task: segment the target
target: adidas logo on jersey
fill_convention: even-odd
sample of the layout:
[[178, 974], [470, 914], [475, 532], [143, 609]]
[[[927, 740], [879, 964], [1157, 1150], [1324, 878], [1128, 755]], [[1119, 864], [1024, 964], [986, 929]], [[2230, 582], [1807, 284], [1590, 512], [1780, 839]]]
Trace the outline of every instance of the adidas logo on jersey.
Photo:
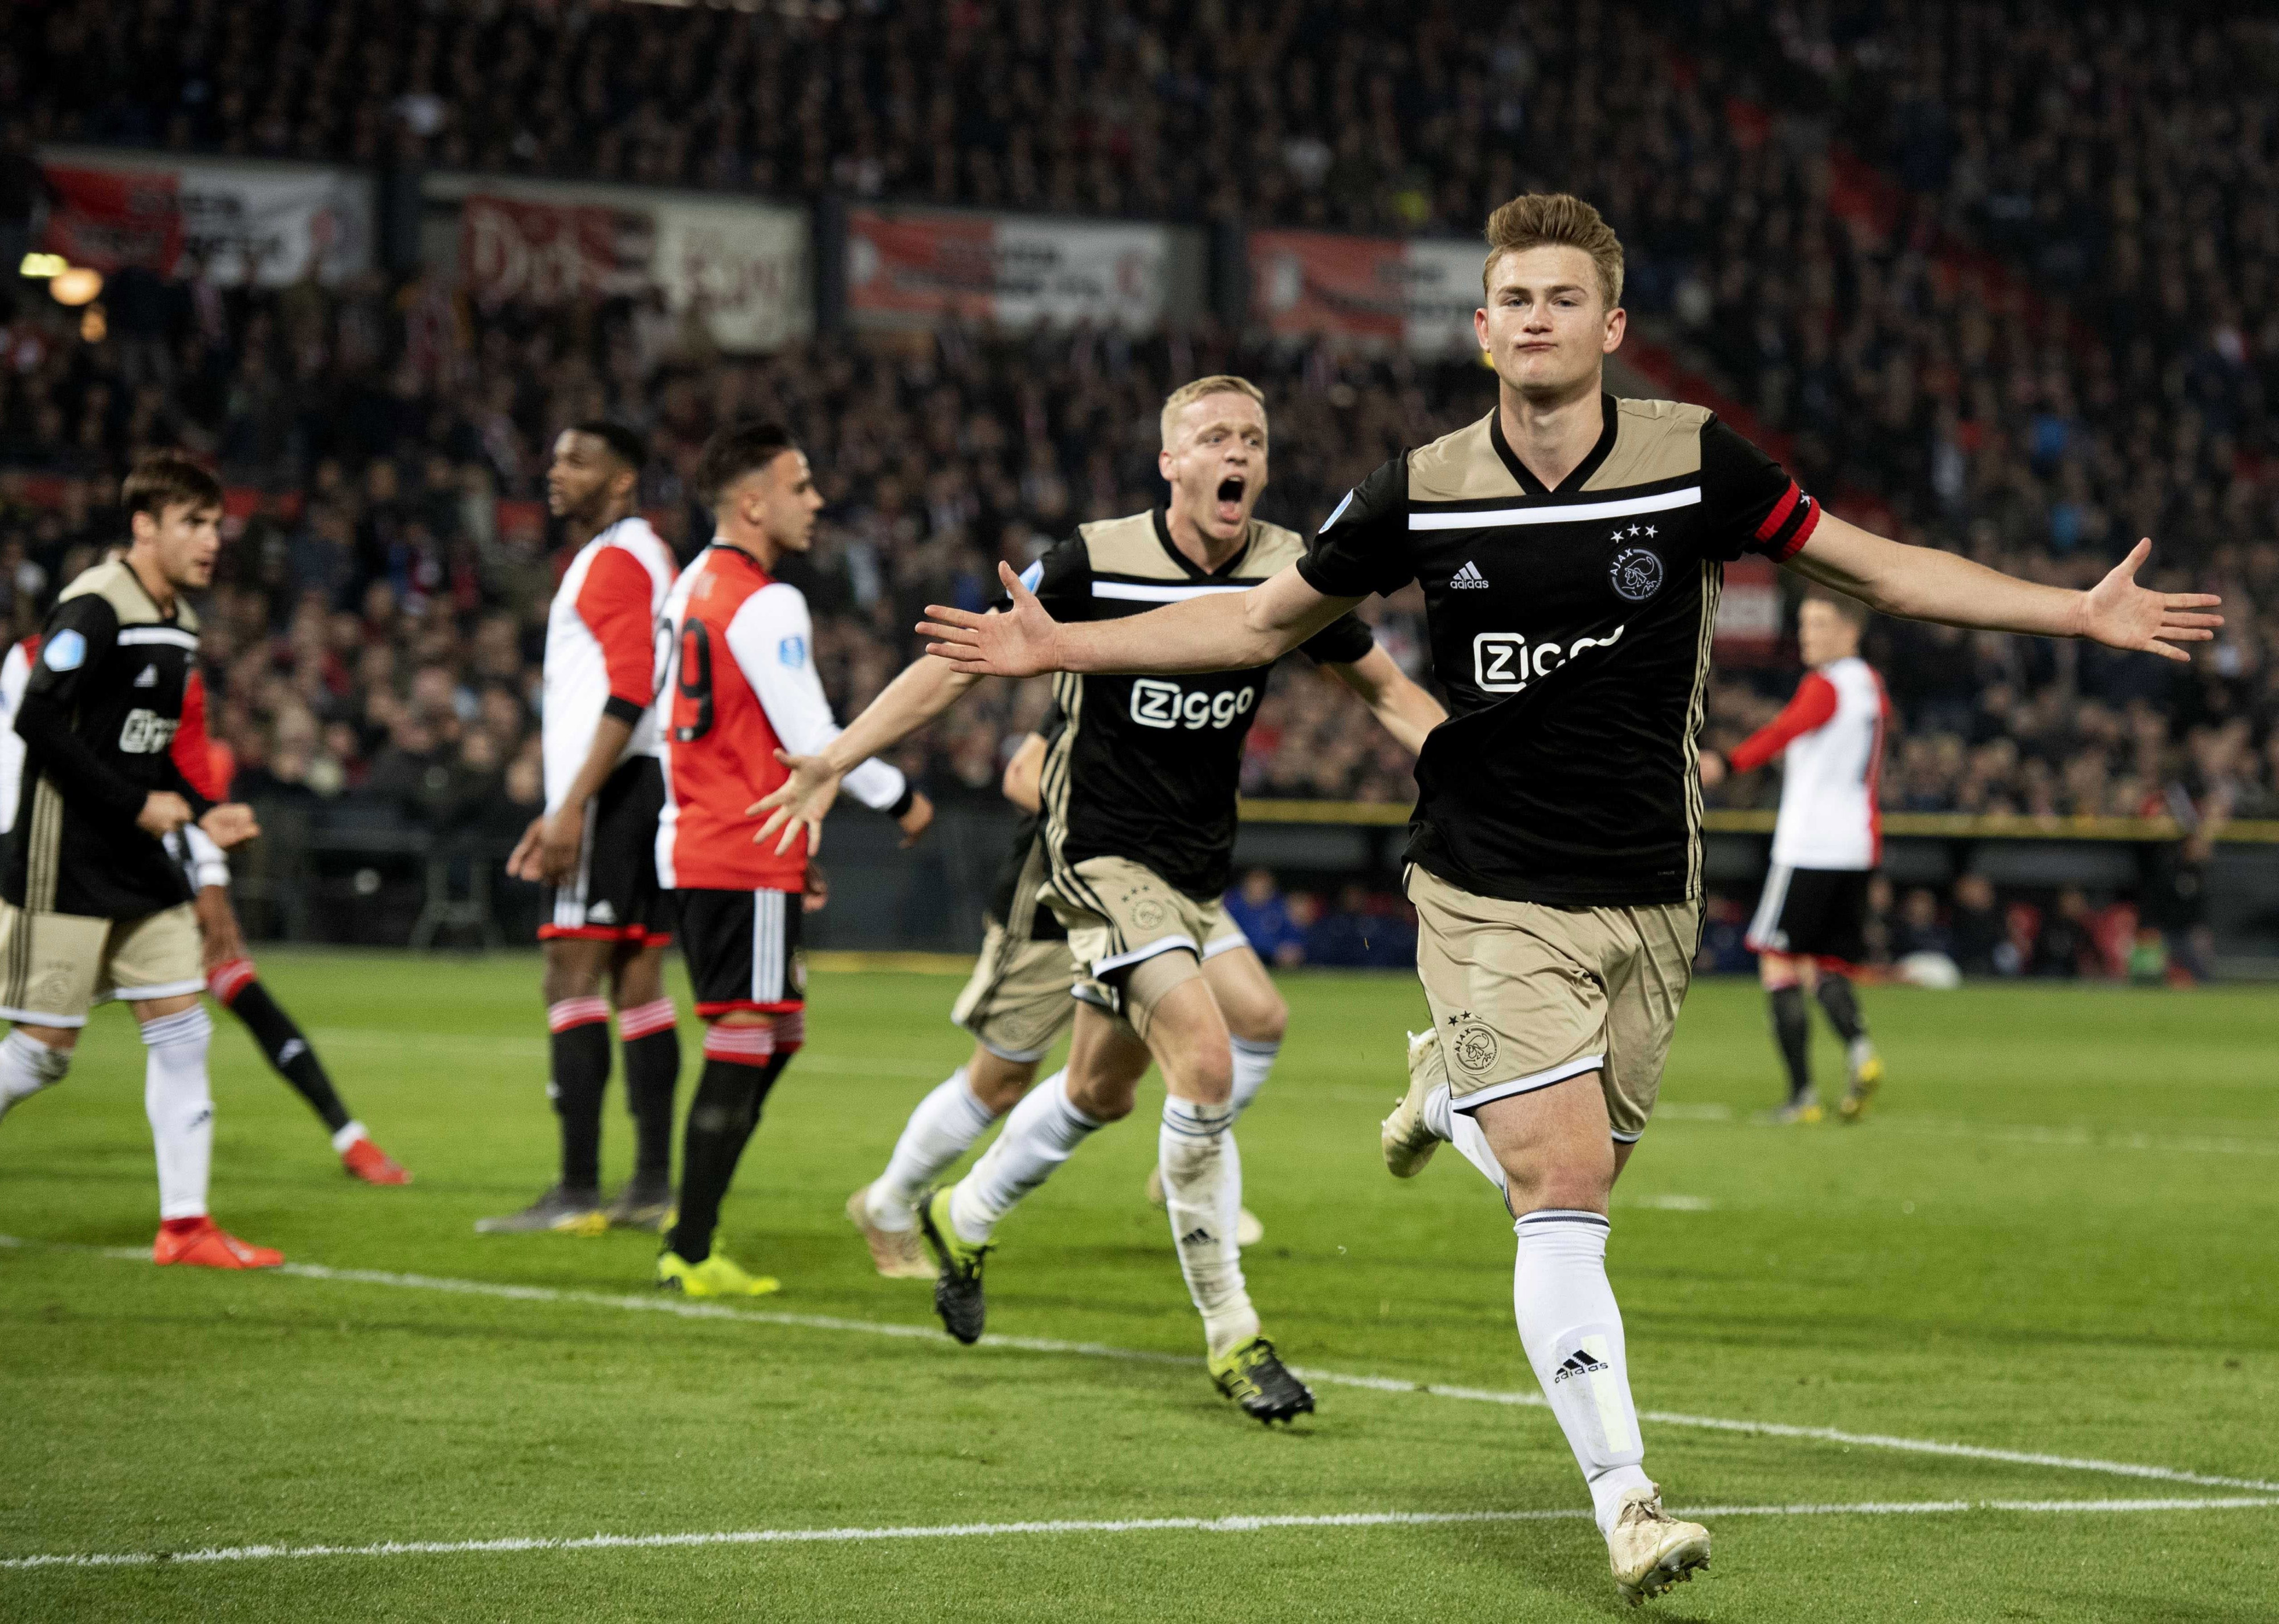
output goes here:
[[147, 665], [134, 680], [132, 686], [138, 688], [157, 686], [157, 674], [155, 665]]
[[1555, 1371], [1553, 1379], [1554, 1383], [1562, 1383], [1573, 1376], [1587, 1375], [1609, 1368], [1607, 1363], [1592, 1356], [1586, 1352], [1577, 1352], [1569, 1355]]
[[1490, 585], [1473, 562], [1468, 560], [1449, 581], [1450, 589], [1487, 589]]

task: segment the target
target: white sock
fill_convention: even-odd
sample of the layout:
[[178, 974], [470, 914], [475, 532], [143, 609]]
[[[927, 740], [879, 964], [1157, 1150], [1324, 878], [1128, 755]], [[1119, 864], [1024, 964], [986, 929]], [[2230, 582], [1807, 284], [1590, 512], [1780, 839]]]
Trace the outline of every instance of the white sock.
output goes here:
[[[865, 1207], [871, 1223], [882, 1229], [902, 1231], [916, 1226], [914, 1205], [921, 1190], [966, 1152], [997, 1118], [971, 1092], [967, 1069], [961, 1066], [926, 1096], [913, 1111], [894, 1147], [885, 1172], [869, 1186]], [[1065, 1079], [1064, 1070], [1046, 1080], [1040, 1088], [1055, 1088]]]
[[214, 1110], [207, 1075], [207, 1055], [212, 1024], [203, 1005], [144, 1023], [140, 1030], [146, 1046], [146, 1110], [153, 1134], [163, 1219], [197, 1217], [206, 1214]]
[[1235, 1037], [1232, 1039], [1232, 1107], [1237, 1118], [1250, 1106], [1267, 1079], [1281, 1046], [1280, 1040], [1259, 1041]]
[[1507, 1176], [1472, 1115], [1454, 1109], [1448, 1088], [1444, 1084], [1434, 1089], [1427, 1097], [1423, 1115], [1427, 1126], [1437, 1136], [1448, 1141], [1498, 1189], [1499, 1192], [1508, 1194]]
[[1610, 1531], [1623, 1492], [1650, 1483], [1642, 1468], [1642, 1444], [1629, 1385], [1621, 1316], [1604, 1268], [1609, 1222], [1599, 1214], [1551, 1208], [1528, 1213], [1515, 1222], [1515, 1311], [1523, 1345], [1590, 1489], [1601, 1533]]
[[972, 1244], [985, 1243], [1010, 1208], [1048, 1177], [1085, 1138], [1102, 1125], [1072, 1106], [1067, 1095], [1063, 1073], [1060, 1078], [1032, 1089], [1009, 1115], [999, 1137], [951, 1193], [950, 1217], [960, 1237]]
[[359, 1120], [351, 1120], [331, 1136], [331, 1144], [335, 1152], [344, 1153], [356, 1141], [368, 1137], [367, 1130]]
[[1183, 1275], [1205, 1326], [1208, 1352], [1215, 1357], [1259, 1334], [1259, 1319], [1247, 1294], [1240, 1266], [1237, 1231], [1241, 1202], [1241, 1163], [1232, 1127], [1237, 1109], [1232, 1101], [1214, 1106], [1172, 1097], [1167, 1098], [1159, 1134], [1160, 1168], [1167, 1211]]
[[29, 1036], [19, 1028], [12, 1030], [0, 1043], [0, 1117], [18, 1102], [61, 1081], [71, 1065], [72, 1050], [54, 1048]]

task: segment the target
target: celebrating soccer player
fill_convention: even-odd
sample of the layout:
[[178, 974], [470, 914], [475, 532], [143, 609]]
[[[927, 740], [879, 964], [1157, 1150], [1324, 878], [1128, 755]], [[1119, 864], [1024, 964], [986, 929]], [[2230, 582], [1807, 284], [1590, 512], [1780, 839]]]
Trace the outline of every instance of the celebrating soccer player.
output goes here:
[[[656, 1266], [657, 1284], [694, 1296], [755, 1295], [777, 1289], [775, 1279], [750, 1275], [713, 1245], [719, 1208], [768, 1094], [804, 1038], [805, 974], [800, 932], [813, 834], [802, 825], [785, 841], [756, 839], [755, 804], [786, 780], [779, 754], [816, 755], [839, 737], [817, 671], [813, 632], [803, 594], [771, 573], [785, 555], [807, 552], [822, 501], [804, 453], [773, 425], [742, 424], [718, 431], [702, 450], [697, 487], [714, 512], [716, 539], [674, 584], [664, 609], [662, 732], [666, 804], [654, 838], [659, 878], [678, 892], [681, 943], [705, 1031], [703, 1068], [687, 1121], [679, 1214]], [[932, 821], [932, 805], [892, 765], [866, 760], [848, 775], [848, 787], [868, 805], [889, 813], [913, 842]]]
[[[1272, 654], [1197, 666], [1183, 682], [1065, 675], [1055, 686], [1061, 721], [1042, 762], [1044, 899], [1065, 925], [1076, 959], [1086, 968], [1064, 1085], [1031, 1092], [964, 1179], [925, 1200], [916, 1215], [940, 1260], [935, 1305], [954, 1337], [976, 1341], [986, 1320], [982, 1271], [998, 1223], [1098, 1128], [1129, 1115], [1151, 1058], [1163, 1071], [1168, 1095], [1159, 1131], [1158, 1174], [1181, 1268], [1204, 1325], [1208, 1369], [1221, 1391], [1267, 1424], [1313, 1409], [1314, 1399], [1263, 1335], [1240, 1268], [1241, 1165], [1232, 1127], [1267, 1079], [1288, 1012], [1261, 962], [1220, 903], [1231, 870], [1242, 749], [1275, 659], [1300, 644], [1363, 700], [1384, 726], [1413, 750], [1445, 715], [1350, 617], [1332, 617]], [[1167, 508], [1088, 525], [1029, 569], [1017, 587], [1082, 620], [1127, 618], [1159, 603], [1240, 597], [1301, 555], [1301, 538], [1252, 517], [1268, 477], [1269, 427], [1261, 391], [1242, 378], [1214, 375], [1177, 389], [1161, 409], [1159, 469], [1171, 488]], [[908, 667], [819, 761], [795, 761], [794, 779], [769, 800], [771, 821], [818, 816], [850, 762], [891, 744], [938, 714], [981, 674], [930, 656]]]
[[1784, 771], [1769, 873], [1747, 937], [1768, 994], [1775, 1038], [1788, 1073], [1790, 1092], [1778, 1120], [1803, 1123], [1819, 1122], [1822, 1113], [1810, 1079], [1807, 992], [1814, 994], [1846, 1047], [1849, 1080], [1838, 1110], [1846, 1122], [1861, 1119], [1884, 1072], [1859, 1009], [1850, 973], [1865, 957], [1864, 929], [1869, 879], [1880, 859], [1879, 773], [1888, 705], [1879, 677], [1857, 653], [1868, 611], [1857, 600], [1816, 589], [1800, 606], [1798, 635], [1807, 674], [1782, 713], [1724, 758], [1704, 750], [1700, 766], [1705, 787], [1782, 756]]
[[1589, 1485], [1618, 1587], [1637, 1600], [1707, 1565], [1707, 1531], [1668, 1515], [1646, 1473], [1618, 1309], [1605, 1271], [1608, 1196], [1652, 1110], [1699, 932], [1701, 854], [1697, 744], [1723, 562], [1755, 551], [1884, 612], [1964, 626], [2078, 638], [2184, 660], [2181, 644], [2213, 637], [2214, 597], [2154, 593], [2136, 584], [2149, 540], [2086, 593], [2021, 581], [1949, 554], [1890, 542], [1824, 513], [1777, 465], [1700, 407], [1606, 396], [1602, 361], [1623, 339], [1622, 245], [1594, 208], [1567, 195], [1529, 195], [1492, 215], [1477, 336], [1500, 378], [1498, 406], [1479, 422], [1390, 460], [1338, 504], [1303, 556], [1250, 592], [1201, 594], [1133, 617], [1077, 617], [1004, 570], [1014, 605], [1000, 615], [930, 608], [930, 651], [974, 673], [1194, 673], [1255, 667], [1333, 626], [1367, 595], [1423, 584], [1434, 664], [1454, 715], [1425, 740], [1408, 856], [1431, 1033], [1413, 1044], [1411, 1089], [1381, 1131], [1389, 1166], [1411, 1174], [1440, 1140], [1453, 1138], [1502, 1190], [1516, 1230], [1514, 1304], [1523, 1344]]
[[283, 1257], [220, 1230], [206, 1213], [214, 1112], [206, 1066], [212, 1024], [200, 1001], [206, 986], [189, 884], [164, 840], [194, 822], [222, 849], [257, 833], [250, 808], [211, 802], [184, 776], [171, 752], [197, 647], [196, 617], [181, 595], [209, 585], [219, 548], [223, 492], [209, 471], [177, 453], [146, 456], [123, 484], [133, 540], [124, 557], [90, 569], [66, 586], [48, 618], [14, 724], [25, 745], [19, 808], [0, 872], [0, 1015], [16, 1024], [0, 1047], [0, 1111], [63, 1079], [90, 1007], [103, 995], [130, 1004], [147, 1049], [145, 1104], [153, 1135], [161, 1199], [155, 1262], [231, 1268], [275, 1267]]
[[[550, 606], [544, 655], [541, 743], [547, 805], [509, 857], [509, 873], [548, 885], [543, 986], [550, 1037], [549, 1094], [560, 1124], [560, 1179], [522, 1212], [477, 1221], [479, 1233], [557, 1231], [592, 1236], [615, 1226], [656, 1229], [671, 1205], [670, 1153], [679, 1053], [674, 1007], [662, 983], [662, 959], [672, 935], [667, 900], [655, 874], [654, 838], [664, 802], [654, 700], [655, 624], [675, 575], [673, 555], [634, 508], [646, 449], [638, 435], [614, 422], [580, 424], [558, 436], [549, 476], [549, 505], [578, 546]], [[625, 1100], [636, 1130], [633, 1176], [606, 1209], [599, 1190], [602, 1100], [611, 1062], [607, 1023], [613, 1002], [625, 1063]], [[611, 999], [599, 995], [606, 974]]]

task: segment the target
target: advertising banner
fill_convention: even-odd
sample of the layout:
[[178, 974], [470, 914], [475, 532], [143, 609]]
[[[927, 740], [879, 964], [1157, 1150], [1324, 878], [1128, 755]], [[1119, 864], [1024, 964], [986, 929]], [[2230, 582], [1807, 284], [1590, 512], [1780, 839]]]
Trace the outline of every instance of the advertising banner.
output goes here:
[[1250, 234], [1247, 245], [1253, 317], [1278, 334], [1337, 336], [1398, 345], [1423, 356], [1477, 351], [1471, 315], [1480, 303], [1484, 247], [1474, 241], [1357, 237], [1319, 233], [1276, 231]]
[[1069, 326], [1086, 322], [1142, 332], [1160, 325], [1170, 303], [1171, 239], [1168, 229], [1155, 226], [947, 211], [857, 209], [848, 216], [848, 308], [856, 320], [872, 326], [916, 324], [951, 317], [1009, 325]]
[[556, 188], [467, 192], [460, 198], [460, 274], [477, 294], [550, 303], [586, 295], [614, 295], [658, 287], [675, 313], [699, 307], [715, 342], [731, 352], [770, 351], [812, 330], [808, 223], [804, 211], [753, 202], [700, 199], [625, 189]]
[[1768, 662], [1778, 653], [1782, 626], [1783, 604], [1777, 567], [1766, 558], [1752, 555], [1724, 565], [1724, 580], [1714, 634], [1714, 656], [1720, 661], [1746, 664]]
[[351, 172], [314, 166], [171, 161], [78, 149], [50, 149], [41, 154], [41, 168], [50, 202], [41, 248], [109, 274], [133, 264], [168, 277], [181, 274], [192, 261], [203, 261], [210, 275], [224, 284], [243, 280], [249, 263], [259, 283], [276, 287], [302, 280], [314, 266], [321, 280], [333, 281], [369, 270], [372, 264], [372, 197], [369, 180]]

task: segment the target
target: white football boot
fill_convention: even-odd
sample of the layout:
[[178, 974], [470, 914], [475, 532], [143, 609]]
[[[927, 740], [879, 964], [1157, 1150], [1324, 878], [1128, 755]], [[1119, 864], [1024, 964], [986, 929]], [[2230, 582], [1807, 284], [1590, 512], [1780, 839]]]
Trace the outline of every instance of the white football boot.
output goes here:
[[1619, 1591], [1634, 1606], [1678, 1583], [1690, 1582], [1696, 1571], [1707, 1571], [1711, 1536], [1702, 1526], [1674, 1518], [1663, 1510], [1657, 1487], [1650, 1483], [1625, 1492], [1612, 1531], [1607, 1536], [1611, 1570]]

